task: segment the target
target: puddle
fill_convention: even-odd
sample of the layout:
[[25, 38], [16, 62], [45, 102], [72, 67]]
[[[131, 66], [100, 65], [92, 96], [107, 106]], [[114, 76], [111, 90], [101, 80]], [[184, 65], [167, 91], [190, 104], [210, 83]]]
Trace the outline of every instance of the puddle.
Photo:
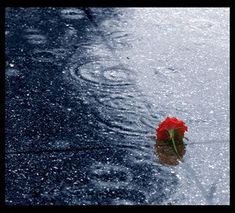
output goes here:
[[[7, 145], [8, 149], [14, 149], [14, 153], [7, 154], [6, 175], [6, 203], [11, 204], [27, 204], [98, 205], [102, 204], [115, 205], [155, 204], [160, 205], [186, 205], [229, 204], [229, 150], [227, 141], [229, 134], [229, 38], [229, 10], [214, 8], [209, 9], [169, 8], [90, 8], [87, 12], [89, 19], [83, 9], [75, 8], [12, 9], [8, 8], [6, 42], [7, 61], [15, 61], [5, 69], [6, 78], [22, 77], [19, 81], [6, 84], [7, 132], [7, 143], [15, 142], [11, 145]], [[172, 150], [154, 142], [155, 128], [165, 116], [178, 117], [187, 123], [189, 130], [186, 136], [193, 142], [185, 147], [181, 144], [179, 151], [185, 162], [178, 163]], [[205, 143], [209, 141], [220, 141], [221, 147], [216, 143]], [[18, 25], [17, 30], [13, 27]]]

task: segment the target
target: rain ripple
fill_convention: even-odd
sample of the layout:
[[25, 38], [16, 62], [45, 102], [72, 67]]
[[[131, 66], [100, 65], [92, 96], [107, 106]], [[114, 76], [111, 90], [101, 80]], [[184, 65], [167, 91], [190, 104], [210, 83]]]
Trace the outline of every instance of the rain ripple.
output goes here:
[[[117, 132], [124, 134], [131, 135], [140, 136], [152, 134], [155, 132], [156, 124], [167, 114], [163, 111], [159, 110], [160, 106], [158, 108], [150, 105], [145, 102], [145, 97], [137, 92], [133, 93], [128, 92], [118, 93], [110, 93], [98, 95], [96, 98], [96, 108], [93, 110], [96, 114], [97, 121], [98, 121], [108, 129]], [[159, 113], [155, 114], [156, 110]]]
[[40, 34], [27, 34], [29, 35], [25, 35], [25, 37], [28, 41], [30, 44], [34, 44], [38, 45], [41, 44], [45, 44], [47, 41], [46, 37]]
[[91, 166], [90, 171], [91, 171], [90, 178], [91, 176], [90, 180], [95, 184], [98, 184], [99, 187], [107, 187], [114, 186], [118, 187], [118, 188], [122, 186], [126, 186], [131, 182], [132, 178], [132, 176], [127, 167], [121, 166], [119, 165], [101, 164], [102, 163]]
[[113, 61], [106, 60], [108, 61], [91, 61], [74, 68], [74, 67], [70, 68], [70, 73], [72, 77], [78, 80], [83, 80], [87, 82], [92, 84], [96, 84], [108, 86], [127, 86], [132, 84], [133, 77], [134, 77], [131, 70], [126, 68], [123, 66], [118, 64]]
[[98, 108], [98, 113], [96, 113], [97, 121], [98, 121], [108, 129], [109, 129], [116, 132], [129, 135], [137, 135], [135, 136], [143, 135], [147, 135], [151, 133], [153, 129], [151, 125], [149, 126], [145, 124], [149, 121], [145, 122], [150, 118], [147, 114], [140, 114], [139, 112], [129, 111], [130, 112], [123, 110], [124, 111], [119, 110], [115, 111], [109, 109], [96, 107]]
[[[121, 93], [103, 93], [98, 96], [95, 97], [97, 102], [101, 105], [108, 108], [112, 109], [121, 110], [127, 110], [129, 111], [135, 109], [144, 112], [145, 110], [140, 103], [141, 99], [141, 96], [137, 96], [137, 94], [127, 91], [125, 91]], [[138, 99], [139, 101], [137, 101]]]
[[36, 62], [47, 63], [55, 63], [57, 61], [61, 61], [59, 60], [65, 59], [68, 54], [68, 50], [61, 48], [56, 48], [52, 49], [37, 49], [33, 51], [31, 59]]
[[106, 129], [112, 131], [127, 135], [138, 136], [151, 134], [155, 129], [155, 124], [161, 120], [161, 115], [156, 116], [152, 112], [151, 106], [147, 105], [144, 100], [145, 100], [144, 96], [139, 92], [135, 85], [135, 71], [125, 67], [126, 65], [104, 58], [104, 59], [89, 61], [85, 64], [79, 65], [74, 64], [68, 69], [69, 77], [77, 86], [82, 94], [80, 95], [82, 100], [90, 103], [90, 105], [95, 106], [93, 110], [97, 122]]
[[133, 47], [132, 45], [135, 40], [134, 36], [129, 34], [124, 31], [120, 31], [116, 30], [118, 31], [111, 32], [104, 34], [107, 39], [108, 37], [108, 41], [111, 46], [116, 50], [117, 49], [123, 49], [121, 50], [129, 49]]
[[75, 8], [71, 8], [67, 9], [63, 9], [61, 10], [61, 14], [62, 18], [73, 20], [77, 20], [82, 19], [85, 17], [85, 14], [83, 10]]

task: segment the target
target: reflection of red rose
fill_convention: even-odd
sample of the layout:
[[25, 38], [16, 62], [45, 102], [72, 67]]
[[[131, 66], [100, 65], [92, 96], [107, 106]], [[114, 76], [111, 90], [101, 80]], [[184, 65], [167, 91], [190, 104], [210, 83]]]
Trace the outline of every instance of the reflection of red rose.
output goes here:
[[159, 124], [159, 126], [156, 130], [156, 135], [158, 140], [166, 140], [170, 138], [170, 136], [168, 130], [173, 130], [177, 133], [178, 137], [183, 138], [184, 136], [185, 131], [189, 130], [188, 129], [184, 122], [174, 117], [170, 118], [171, 117], [167, 117], [163, 122]]
[[179, 156], [181, 161], [186, 152], [186, 148], [182, 140], [177, 141], [177, 144], [176, 144], [178, 156], [176, 154], [172, 146], [168, 140], [166, 141], [162, 140], [158, 140], [154, 147], [155, 149], [155, 153], [156, 153], [158, 157], [158, 161], [160, 164], [174, 166], [179, 164]]

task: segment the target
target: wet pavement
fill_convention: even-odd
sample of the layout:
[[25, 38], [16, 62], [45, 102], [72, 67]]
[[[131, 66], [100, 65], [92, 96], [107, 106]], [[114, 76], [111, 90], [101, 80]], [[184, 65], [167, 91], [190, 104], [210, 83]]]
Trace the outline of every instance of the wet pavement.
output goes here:
[[[230, 200], [229, 107], [229, 9], [222, 8], [81, 8], [6, 8], [5, 27], [6, 46], [5, 93], [5, 152], [6, 205], [134, 205], [138, 204], [165, 205], [228, 205]], [[160, 165], [154, 153], [154, 142], [151, 138], [155, 133], [156, 126], [167, 116], [174, 116], [184, 120], [189, 129], [187, 136], [190, 140], [185, 157], [185, 162], [175, 167]]]

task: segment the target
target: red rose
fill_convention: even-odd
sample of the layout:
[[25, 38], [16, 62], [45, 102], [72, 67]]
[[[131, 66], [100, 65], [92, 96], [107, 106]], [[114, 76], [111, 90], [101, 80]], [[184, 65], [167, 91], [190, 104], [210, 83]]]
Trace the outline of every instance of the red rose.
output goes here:
[[185, 131], [189, 130], [188, 129], [184, 122], [174, 117], [170, 118], [171, 117], [167, 117], [163, 122], [159, 124], [159, 126], [156, 130], [157, 141], [158, 140], [166, 140], [170, 138], [170, 133], [169, 135], [170, 130], [175, 132], [175, 137], [177, 134], [177, 137], [183, 138], [184, 136]]

